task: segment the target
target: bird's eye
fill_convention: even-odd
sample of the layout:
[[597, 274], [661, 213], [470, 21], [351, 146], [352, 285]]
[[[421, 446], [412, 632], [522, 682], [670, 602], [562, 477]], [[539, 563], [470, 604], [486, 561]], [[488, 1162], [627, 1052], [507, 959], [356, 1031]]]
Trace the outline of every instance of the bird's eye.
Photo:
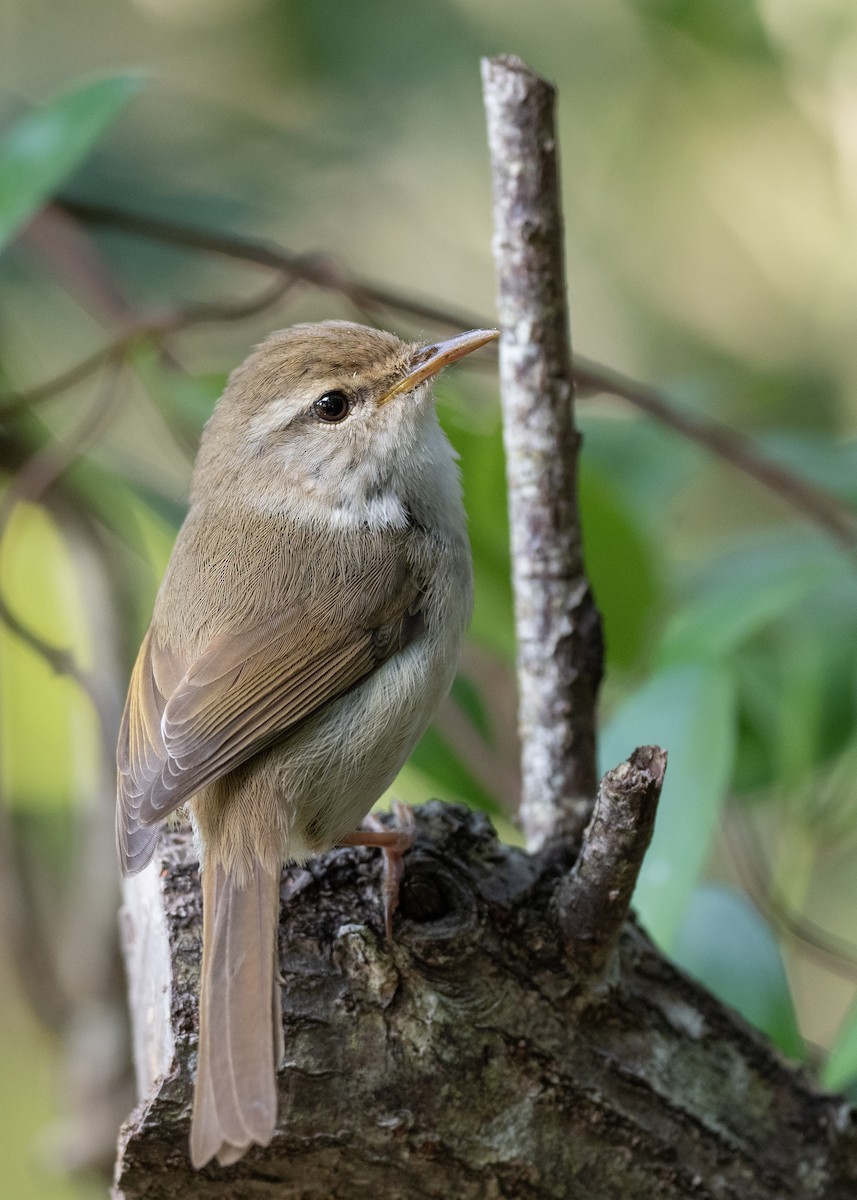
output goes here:
[[351, 402], [348, 396], [342, 391], [335, 390], [326, 393], [313, 402], [312, 412], [319, 420], [329, 423], [336, 423], [341, 421], [349, 414], [351, 407]]

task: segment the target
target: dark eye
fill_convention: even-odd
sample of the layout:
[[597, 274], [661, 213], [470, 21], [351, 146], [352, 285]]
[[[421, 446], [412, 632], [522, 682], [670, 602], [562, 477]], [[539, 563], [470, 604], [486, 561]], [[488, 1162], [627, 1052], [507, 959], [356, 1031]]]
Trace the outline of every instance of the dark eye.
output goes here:
[[340, 422], [350, 413], [351, 402], [348, 396], [342, 391], [335, 390], [324, 394], [315, 401], [312, 406], [312, 412], [319, 420], [330, 423]]

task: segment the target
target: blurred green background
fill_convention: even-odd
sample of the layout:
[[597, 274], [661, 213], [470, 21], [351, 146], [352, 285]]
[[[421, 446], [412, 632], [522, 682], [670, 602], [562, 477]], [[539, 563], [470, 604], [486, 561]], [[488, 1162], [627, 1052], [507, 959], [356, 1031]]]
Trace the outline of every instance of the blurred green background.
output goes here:
[[[285, 0], [8, 0], [0, 8], [0, 391], [2, 602], [45, 645], [71, 649], [91, 696], [8, 628], [0, 628], [0, 902], [0, 1150], [6, 1194], [21, 1200], [102, 1194], [118, 1121], [133, 1103], [115, 938], [118, 891], [112, 848], [112, 741], [125, 684], [184, 505], [193, 446], [226, 374], [271, 327], [361, 312], [335, 291], [299, 286], [244, 320], [221, 309], [208, 320], [126, 341], [123, 356], [36, 404], [19, 399], [121, 336], [191, 304], [232, 305], [262, 296], [274, 277], [259, 267], [97, 226], [41, 204], [54, 193], [283, 246], [437, 307], [492, 321], [490, 190], [478, 57], [512, 51], [557, 83], [575, 349], [658, 387], [680, 408], [731, 424], [774, 459], [853, 505], [857, 500], [857, 10], [851, 0], [531, 0], [441, 0], [424, 6], [369, 0], [341, 4]], [[857, 576], [853, 554], [730, 467], [614, 399], [582, 398], [582, 489], [587, 559], [607, 628], [608, 670], [602, 701], [604, 767], [647, 740], [667, 746], [671, 761], [655, 839], [636, 894], [641, 919], [663, 947], [832, 1086], [853, 1088], [857, 1073], [857, 735]], [[510, 838], [516, 797], [513, 652], [502, 453], [494, 372], [470, 362], [440, 382], [441, 416], [460, 453], [476, 563], [477, 610], [458, 685], [395, 790], [409, 800], [437, 794], [487, 809]], [[369, 316], [408, 336], [435, 336], [441, 326], [391, 307]]]

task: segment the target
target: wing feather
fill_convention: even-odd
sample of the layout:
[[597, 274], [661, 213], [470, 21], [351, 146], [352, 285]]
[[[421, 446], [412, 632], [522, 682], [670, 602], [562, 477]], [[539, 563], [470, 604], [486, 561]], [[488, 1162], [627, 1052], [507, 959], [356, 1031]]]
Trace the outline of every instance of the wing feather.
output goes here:
[[329, 601], [310, 610], [306, 604], [289, 606], [244, 629], [219, 631], [195, 660], [188, 662], [151, 627], [142, 644], [132, 676], [123, 718], [117, 755], [118, 774], [117, 841], [123, 872], [131, 874], [142, 869], [153, 855], [160, 820], [207, 785], [241, 764], [327, 703], [346, 692], [408, 642], [418, 628], [412, 616], [418, 605], [419, 589], [397, 554], [385, 572], [374, 571], [367, 590], [357, 580], [336, 605]]

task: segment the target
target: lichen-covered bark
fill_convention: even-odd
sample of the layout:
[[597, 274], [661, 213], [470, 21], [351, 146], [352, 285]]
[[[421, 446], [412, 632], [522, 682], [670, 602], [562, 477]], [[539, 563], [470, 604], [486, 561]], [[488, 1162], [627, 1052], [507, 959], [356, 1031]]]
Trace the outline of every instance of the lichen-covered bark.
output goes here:
[[[575, 847], [566, 842], [536, 856], [499, 844], [485, 818], [436, 802], [417, 812], [417, 843], [408, 855], [394, 946], [385, 944], [380, 905], [378, 856], [362, 848], [336, 851], [283, 874], [281, 934], [286, 1061], [280, 1076], [280, 1124], [269, 1148], [253, 1150], [234, 1167], [191, 1172], [186, 1152], [194, 1057], [200, 919], [196, 867], [186, 837], [174, 833], [163, 838], [161, 891], [173, 977], [170, 999], [174, 1062], [124, 1129], [115, 1195], [130, 1200], [266, 1197], [332, 1200], [487, 1198], [611, 1200], [711, 1198], [718, 1200], [847, 1200], [857, 1194], [857, 1145], [853, 1112], [842, 1100], [825, 1094], [781, 1058], [739, 1019], [665, 961], [633, 922], [626, 924], [605, 972], [583, 984], [568, 951], [556, 891], [567, 884]], [[153, 918], [148, 903], [126, 915], [126, 935], [138, 941]]]
[[573, 421], [571, 355], [564, 265], [563, 224], [559, 192], [553, 88], [513, 56], [483, 60], [482, 75], [492, 169], [497, 303], [500, 328], [500, 379], [509, 502], [516, 629], [522, 783], [520, 817], [530, 848], [536, 849], [554, 835], [579, 836], [588, 819], [597, 788], [595, 741], [596, 701], [602, 666], [600, 620], [584, 570], [576, 487], [578, 436]]

